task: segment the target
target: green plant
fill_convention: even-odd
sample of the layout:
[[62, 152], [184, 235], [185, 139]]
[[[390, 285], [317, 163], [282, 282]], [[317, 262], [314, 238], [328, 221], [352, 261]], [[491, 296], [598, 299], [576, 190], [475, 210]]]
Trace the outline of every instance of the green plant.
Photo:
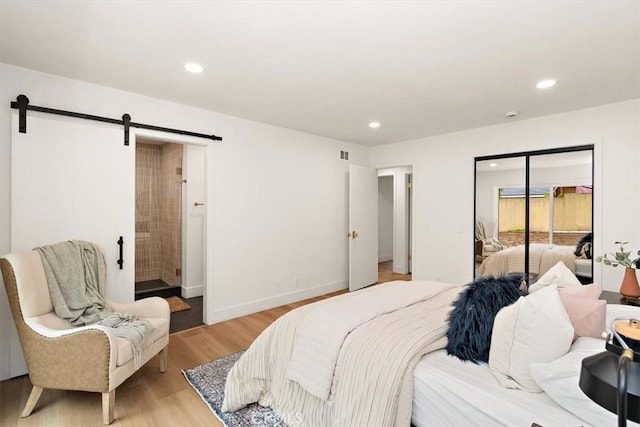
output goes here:
[[[616, 241], [615, 244], [620, 246], [619, 251], [601, 256], [596, 257], [595, 262], [601, 262], [606, 265], [616, 267], [619, 265], [621, 265], [627, 268], [633, 268], [640, 259], [640, 250], [637, 251], [638, 258], [631, 259], [631, 251], [625, 251], [624, 246], [630, 242], [624, 242]], [[610, 255], [614, 258], [610, 259], [609, 260], [608, 255]]]

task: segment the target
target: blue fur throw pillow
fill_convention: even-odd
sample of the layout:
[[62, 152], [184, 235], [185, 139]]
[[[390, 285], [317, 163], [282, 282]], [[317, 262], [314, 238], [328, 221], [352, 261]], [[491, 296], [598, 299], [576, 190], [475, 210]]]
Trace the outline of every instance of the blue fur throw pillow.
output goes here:
[[576, 257], [584, 259], [592, 259], [592, 233], [588, 233], [581, 238], [576, 247], [575, 253]]
[[495, 316], [501, 308], [513, 304], [521, 296], [527, 295], [521, 286], [523, 274], [509, 274], [497, 278], [491, 277], [478, 277], [463, 290], [454, 303], [454, 307], [449, 316], [449, 328], [447, 334], [448, 341], [447, 348], [448, 354], [453, 355], [464, 361], [470, 361], [475, 363], [488, 362], [492, 330]]

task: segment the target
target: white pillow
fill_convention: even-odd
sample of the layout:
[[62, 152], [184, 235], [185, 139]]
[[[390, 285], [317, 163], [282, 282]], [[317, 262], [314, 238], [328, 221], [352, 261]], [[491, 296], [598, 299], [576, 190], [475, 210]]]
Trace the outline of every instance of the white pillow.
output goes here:
[[[586, 422], [595, 426], [617, 426], [617, 416], [589, 399], [579, 387], [579, 377], [583, 358], [605, 351], [604, 340], [586, 337], [580, 337], [575, 341], [569, 353], [554, 361], [547, 363], [535, 363], [531, 365], [531, 373], [536, 382], [547, 394], [553, 400], [561, 406]], [[638, 426], [639, 424], [629, 421], [627, 425]]]
[[532, 392], [541, 392], [542, 390], [530, 375], [530, 364], [537, 362], [550, 362], [562, 356], [568, 352], [574, 337], [574, 330], [554, 284], [526, 297], [522, 297], [515, 303], [500, 310], [494, 319], [489, 356], [489, 368], [503, 387], [516, 388]]
[[537, 281], [537, 282], [529, 287], [529, 293], [533, 293], [545, 287], [556, 284], [558, 288], [577, 288], [582, 286], [582, 285], [573, 272], [560, 260], [557, 264], [550, 269], [541, 277]]

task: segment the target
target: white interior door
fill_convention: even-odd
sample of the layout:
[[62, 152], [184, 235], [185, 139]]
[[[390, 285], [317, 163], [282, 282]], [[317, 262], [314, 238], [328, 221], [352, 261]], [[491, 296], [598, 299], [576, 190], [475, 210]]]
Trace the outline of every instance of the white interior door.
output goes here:
[[186, 181], [183, 188], [184, 215], [183, 232], [183, 270], [182, 297], [189, 298], [203, 295], [205, 279], [204, 253], [205, 233], [205, 220], [207, 207], [205, 203], [206, 195], [205, 181], [206, 171], [206, 147], [186, 144], [184, 148], [183, 161], [183, 177]]
[[[90, 241], [102, 246], [107, 264], [106, 297], [122, 302], [134, 301], [135, 219], [135, 146], [124, 146], [123, 128], [117, 126], [82, 120], [30, 113], [27, 118], [27, 134], [18, 133], [17, 113], [12, 116], [11, 251], [15, 252], [30, 250], [38, 246], [74, 239]], [[119, 258], [118, 239], [123, 236], [123, 264], [121, 269], [117, 262]]]
[[349, 290], [351, 291], [359, 289], [377, 282], [378, 238], [378, 183], [377, 170], [355, 165], [350, 165], [349, 185]]

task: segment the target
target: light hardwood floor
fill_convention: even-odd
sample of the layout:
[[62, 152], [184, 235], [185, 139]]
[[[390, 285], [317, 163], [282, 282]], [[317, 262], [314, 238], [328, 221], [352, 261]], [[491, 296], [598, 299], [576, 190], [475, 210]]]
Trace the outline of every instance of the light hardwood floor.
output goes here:
[[378, 264], [378, 282], [382, 283], [395, 280], [411, 280], [412, 276], [411, 274], [406, 274], [394, 273], [392, 269], [393, 261], [386, 261]]
[[[192, 367], [247, 348], [260, 333], [276, 319], [291, 310], [306, 304], [346, 292], [340, 291], [294, 303], [212, 325], [199, 327], [170, 335], [168, 371], [160, 374], [158, 358], [154, 358], [117, 389], [115, 399], [115, 419], [111, 426], [151, 427], [174, 426], [220, 426], [221, 424], [183, 377], [181, 370]], [[56, 390], [45, 390], [32, 414], [26, 418], [18, 417], [31, 391], [28, 375], [0, 382], [0, 426], [51, 426], [102, 426], [101, 394], [97, 393], [76, 392]], [[410, 280], [410, 275], [397, 275], [387, 270], [385, 266], [379, 266], [379, 283], [395, 280]]]

